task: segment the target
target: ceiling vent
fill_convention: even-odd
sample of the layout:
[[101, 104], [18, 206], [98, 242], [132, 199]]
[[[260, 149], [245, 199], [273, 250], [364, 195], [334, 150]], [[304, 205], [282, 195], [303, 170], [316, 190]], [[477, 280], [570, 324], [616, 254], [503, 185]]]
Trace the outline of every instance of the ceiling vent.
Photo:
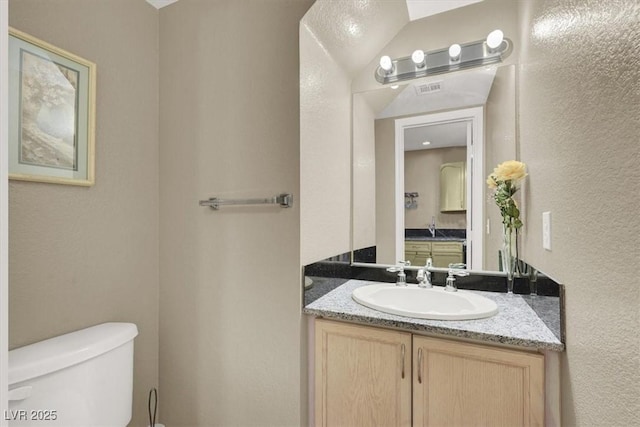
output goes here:
[[415, 88], [417, 95], [424, 95], [433, 93], [438, 92], [442, 90], [442, 85], [443, 81], [436, 81], [438, 82], [433, 82], [417, 85], [416, 84]]

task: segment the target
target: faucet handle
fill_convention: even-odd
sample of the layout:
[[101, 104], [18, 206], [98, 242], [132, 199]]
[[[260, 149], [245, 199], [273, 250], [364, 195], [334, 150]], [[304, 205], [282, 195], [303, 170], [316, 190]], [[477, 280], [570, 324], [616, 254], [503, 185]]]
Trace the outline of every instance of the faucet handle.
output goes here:
[[455, 276], [462, 277], [469, 276], [470, 273], [468, 271], [459, 269], [449, 268], [448, 272], [448, 276], [446, 279], [445, 291], [453, 292], [457, 292], [456, 280]]
[[463, 277], [469, 276], [470, 273], [468, 271], [460, 269], [452, 268], [450, 268], [448, 273], [450, 276], [454, 276]]
[[398, 265], [392, 267], [388, 267], [385, 271], [392, 272], [404, 272], [404, 268], [411, 265], [410, 261], [398, 261]]
[[405, 266], [411, 265], [409, 261], [398, 261], [398, 265], [396, 266], [387, 268], [386, 271], [391, 272], [398, 272], [398, 275], [396, 285], [401, 286], [406, 286], [406, 275], [404, 271]]

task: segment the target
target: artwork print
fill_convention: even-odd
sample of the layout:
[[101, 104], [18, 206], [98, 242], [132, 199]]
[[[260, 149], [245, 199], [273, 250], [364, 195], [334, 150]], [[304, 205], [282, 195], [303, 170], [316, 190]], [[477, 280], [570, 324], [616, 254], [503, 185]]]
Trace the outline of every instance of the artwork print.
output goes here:
[[20, 163], [34, 165], [77, 170], [77, 144], [78, 72], [50, 60], [26, 51], [21, 50], [20, 138]]
[[95, 182], [95, 111], [96, 67], [94, 63], [44, 41], [13, 28], [9, 28], [8, 62], [9, 68], [8, 102], [9, 106], [8, 149], [9, 179], [14, 180], [84, 186], [93, 186]]

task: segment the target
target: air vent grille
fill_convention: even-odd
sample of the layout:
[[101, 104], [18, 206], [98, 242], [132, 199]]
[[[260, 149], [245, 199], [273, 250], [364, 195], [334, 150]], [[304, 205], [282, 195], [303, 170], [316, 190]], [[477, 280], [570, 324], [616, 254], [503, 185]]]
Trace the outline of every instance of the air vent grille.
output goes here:
[[415, 88], [418, 95], [423, 95], [432, 93], [440, 91], [442, 89], [442, 85], [443, 81], [439, 81], [435, 82], [432, 82], [419, 85], [416, 85]]

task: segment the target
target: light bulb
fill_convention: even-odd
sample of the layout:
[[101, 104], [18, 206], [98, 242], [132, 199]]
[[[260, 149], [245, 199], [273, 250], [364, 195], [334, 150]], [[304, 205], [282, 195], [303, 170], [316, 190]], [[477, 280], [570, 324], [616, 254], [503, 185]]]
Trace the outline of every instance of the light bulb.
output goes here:
[[392, 61], [390, 57], [385, 55], [380, 58], [379, 66], [387, 73], [391, 71], [393, 67], [393, 65]]
[[453, 60], [457, 60], [460, 58], [461, 50], [461, 46], [458, 44], [452, 44], [449, 49], [449, 55], [452, 61]]
[[423, 50], [416, 50], [412, 53], [411, 57], [412, 61], [417, 65], [415, 66], [421, 67], [425, 66], [425, 55]]
[[497, 30], [492, 31], [487, 37], [486, 41], [487, 45], [490, 49], [495, 49], [499, 47], [502, 43], [504, 38], [504, 34], [501, 30], [497, 29]]

